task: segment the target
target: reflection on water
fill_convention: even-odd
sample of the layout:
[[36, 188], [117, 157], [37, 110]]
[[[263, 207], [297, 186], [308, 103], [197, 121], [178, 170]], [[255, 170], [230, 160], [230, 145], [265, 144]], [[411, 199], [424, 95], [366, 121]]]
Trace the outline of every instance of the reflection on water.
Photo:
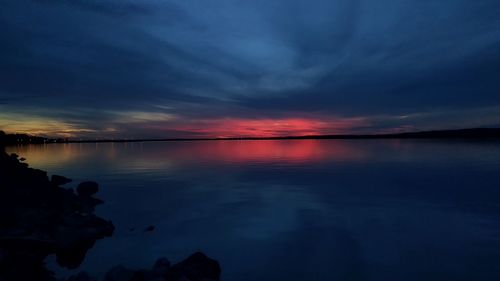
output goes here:
[[[82, 268], [98, 274], [119, 262], [133, 267], [146, 267], [163, 255], [177, 260], [199, 249], [220, 261], [223, 268], [223, 280], [491, 280], [500, 275], [500, 185], [500, 144], [493, 142], [454, 142], [414, 140], [296, 140], [292, 141], [223, 141], [75, 144], [11, 147], [10, 151], [25, 157], [32, 166], [79, 180], [94, 179], [102, 186], [99, 196], [107, 202], [97, 210], [100, 216], [111, 218], [117, 227], [114, 237], [100, 242], [90, 252]], [[142, 227], [155, 224], [156, 231], [143, 234]]]
[[[21, 146], [16, 149], [20, 153], [29, 153], [31, 162], [45, 166], [50, 165], [58, 165], [65, 162], [71, 162], [76, 158], [94, 158], [97, 154], [108, 161], [112, 161], [124, 158], [129, 158], [133, 161], [138, 158], [147, 160], [144, 165], [153, 164], [150, 160], [155, 159], [159, 161], [167, 159], [175, 159], [179, 164], [199, 161], [240, 163], [245, 164], [257, 162], [266, 163], [270, 162], [297, 163], [318, 162], [328, 160], [355, 160], [363, 157], [364, 151], [347, 142], [337, 141], [324, 146], [325, 141], [313, 140], [289, 141], [191, 141], [187, 142], [115, 143], [78, 144], [61, 144], [33, 145]], [[50, 159], [46, 157], [51, 151], [54, 155]], [[122, 154], [126, 150], [127, 154]]]

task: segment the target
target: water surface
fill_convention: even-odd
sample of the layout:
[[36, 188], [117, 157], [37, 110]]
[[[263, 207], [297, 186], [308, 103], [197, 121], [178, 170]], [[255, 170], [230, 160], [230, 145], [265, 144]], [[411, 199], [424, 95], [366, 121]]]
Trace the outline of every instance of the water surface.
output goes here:
[[[401, 140], [281, 140], [276, 141], [216, 141], [34, 145], [8, 148], [27, 159], [31, 166], [70, 177], [77, 181], [94, 180], [100, 183], [101, 189], [98, 196], [107, 202], [97, 208], [97, 214], [112, 220], [117, 228], [113, 237], [98, 242], [79, 269], [100, 275], [114, 265], [122, 264], [135, 268], [150, 267], [157, 258], [164, 256], [175, 262], [199, 249], [221, 262], [224, 281], [285, 280], [495, 280], [500, 274], [500, 142]], [[156, 231], [145, 233], [141, 230], [155, 224]], [[62, 276], [68, 272], [57, 270]]]

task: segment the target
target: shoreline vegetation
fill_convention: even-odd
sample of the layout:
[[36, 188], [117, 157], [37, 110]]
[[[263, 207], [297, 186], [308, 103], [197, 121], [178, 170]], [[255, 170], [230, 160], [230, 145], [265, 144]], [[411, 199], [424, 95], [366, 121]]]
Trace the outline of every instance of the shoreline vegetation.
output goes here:
[[100, 139], [90, 140], [62, 138], [48, 138], [23, 134], [10, 134], [0, 131], [0, 144], [9, 145], [60, 143], [101, 143], [112, 142], [116, 143], [131, 142], [154, 142], [177, 141], [205, 141], [228, 140], [293, 140], [316, 139], [500, 139], [500, 128], [468, 128], [470, 129], [446, 130], [423, 131], [398, 133], [378, 134], [349, 134], [327, 135], [284, 136], [280, 137], [239, 137], [217, 138], [155, 138], [133, 139]]
[[84, 272], [66, 279], [59, 279], [45, 267], [44, 261], [48, 255], [55, 255], [57, 263], [62, 267], [76, 269], [83, 261], [88, 250], [92, 248], [97, 240], [112, 236], [114, 229], [113, 223], [94, 214], [95, 207], [104, 202], [94, 197], [99, 188], [97, 183], [89, 181], [80, 183], [75, 191], [63, 186], [72, 180], [58, 175], [52, 175], [50, 179], [45, 171], [30, 168], [24, 159], [15, 154], [7, 154], [0, 141], [0, 281], [94, 281], [98, 280], [111, 281], [181, 281], [219, 281], [221, 270], [218, 262], [199, 252], [193, 254], [183, 261], [173, 265], [165, 258], [159, 259], [150, 270], [134, 270], [119, 266], [110, 269], [103, 278], [97, 279]]

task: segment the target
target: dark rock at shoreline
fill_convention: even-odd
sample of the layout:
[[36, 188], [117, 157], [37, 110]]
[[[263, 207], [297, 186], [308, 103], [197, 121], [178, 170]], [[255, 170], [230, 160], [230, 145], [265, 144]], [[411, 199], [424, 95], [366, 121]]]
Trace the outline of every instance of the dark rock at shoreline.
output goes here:
[[97, 281], [97, 279], [91, 277], [88, 273], [83, 271], [78, 274], [79, 275], [73, 276], [67, 279], [67, 281]]
[[[28, 167], [27, 163], [21, 163], [17, 154], [6, 154], [0, 142], [0, 281], [56, 281], [54, 274], [45, 268], [44, 261], [48, 255], [55, 254], [58, 264], [67, 268], [74, 269], [81, 264], [87, 252], [98, 240], [112, 235], [114, 230], [112, 223], [96, 216], [93, 208], [103, 202], [92, 196], [99, 190], [96, 182], [86, 182], [79, 184], [76, 195], [73, 190], [59, 187], [71, 180], [62, 176], [53, 175], [50, 181], [46, 172]], [[164, 258], [158, 260], [150, 270], [133, 270], [120, 266], [111, 269], [105, 276], [104, 281], [219, 281], [221, 270], [218, 262], [199, 252], [192, 255], [185, 260], [172, 266], [168, 260]], [[67, 281], [97, 281], [86, 273], [82, 271], [79, 275], [70, 277]], [[152, 231], [156, 227], [150, 226], [144, 231]]]
[[186, 259], [172, 266], [168, 260], [164, 258], [158, 259], [151, 270], [135, 270], [128, 269], [122, 266], [117, 266], [108, 271], [103, 281], [216, 281], [220, 280], [221, 269], [218, 262], [209, 258], [201, 252], [197, 252]]
[[219, 263], [215, 260], [209, 258], [201, 252], [196, 252], [189, 257], [183, 261], [175, 265], [169, 270], [165, 276], [165, 281], [172, 281], [185, 280], [196, 281], [211, 280], [218, 281], [221, 273], [221, 269]]
[[149, 226], [144, 229], [144, 232], [151, 232], [155, 230], [155, 226], [153, 225], [151, 225]]
[[136, 272], [132, 270], [126, 268], [122, 265], [114, 267], [106, 273], [104, 280], [107, 281], [129, 281], [133, 279], [135, 275]]
[[15, 154], [8, 155], [0, 146], [0, 280], [55, 280], [51, 273], [45, 269], [43, 262], [48, 255], [55, 254], [59, 265], [74, 269], [81, 263], [86, 253], [94, 244], [96, 240], [112, 235], [114, 228], [112, 223], [94, 215], [94, 207], [102, 201], [86, 196], [77, 195], [71, 190], [60, 187], [61, 184], [67, 183], [69, 179], [61, 176], [54, 176], [49, 180], [46, 172], [28, 167], [27, 163], [21, 163]]
[[[57, 175], [52, 175], [51, 180], [52, 183], [58, 186], [66, 184], [72, 182], [72, 180], [63, 176]], [[24, 158], [21, 158], [20, 161], [23, 161]]]
[[162, 268], [166, 267], [167, 268], [171, 267], [169, 266], [171, 265], [169, 260], [165, 258], [161, 258], [159, 259], [155, 262], [155, 263], [153, 267], [153, 269]]
[[95, 182], [89, 181], [85, 181], [87, 182], [83, 182], [78, 185], [77, 190], [78, 195], [83, 196], [90, 196], [95, 194], [98, 192], [99, 188], [98, 184]]

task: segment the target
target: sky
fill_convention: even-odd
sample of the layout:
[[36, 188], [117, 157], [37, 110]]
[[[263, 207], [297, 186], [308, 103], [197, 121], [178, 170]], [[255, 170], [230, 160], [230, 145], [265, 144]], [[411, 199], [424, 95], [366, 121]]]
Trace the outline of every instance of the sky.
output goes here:
[[500, 127], [500, 1], [492, 0], [210, 0], [0, 0], [0, 128], [8, 132], [87, 139], [103, 138], [214, 137], [240, 137], [392, 132], [475, 127]]

